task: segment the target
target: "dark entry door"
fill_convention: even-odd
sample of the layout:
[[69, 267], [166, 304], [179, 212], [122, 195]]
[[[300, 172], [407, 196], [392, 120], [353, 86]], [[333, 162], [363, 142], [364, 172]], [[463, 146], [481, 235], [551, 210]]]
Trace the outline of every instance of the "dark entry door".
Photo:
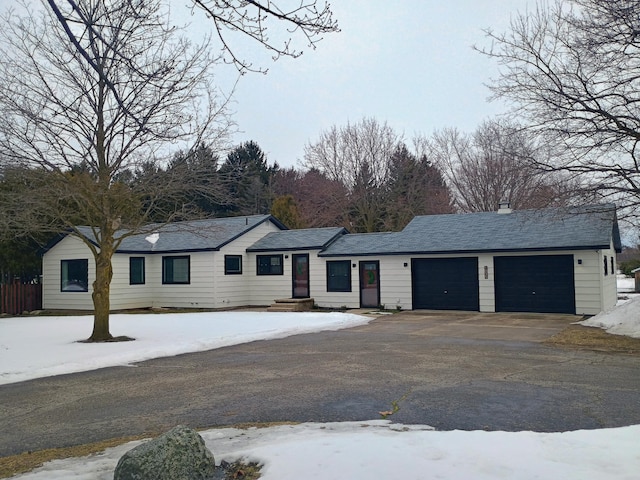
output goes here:
[[472, 311], [479, 311], [479, 292], [478, 261], [477, 257], [463, 257], [459, 258], [412, 259], [412, 297], [413, 309], [455, 310]]
[[379, 261], [360, 261], [360, 306], [365, 308], [372, 307], [380, 307], [379, 271]]
[[536, 255], [532, 256], [494, 256], [496, 311], [509, 312], [568, 313], [575, 314], [575, 299], [574, 262], [573, 255]]
[[307, 298], [310, 296], [309, 283], [309, 254], [294, 254], [292, 257], [292, 266], [293, 270], [292, 274], [293, 284], [293, 298]]

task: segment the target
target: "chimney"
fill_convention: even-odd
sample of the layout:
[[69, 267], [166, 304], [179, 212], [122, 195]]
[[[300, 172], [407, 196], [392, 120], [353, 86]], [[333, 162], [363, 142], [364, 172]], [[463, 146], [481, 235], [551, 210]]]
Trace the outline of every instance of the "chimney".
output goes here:
[[499, 207], [497, 213], [500, 214], [508, 214], [512, 212], [512, 210], [510, 207], [510, 202], [505, 200], [504, 200], [499, 203]]

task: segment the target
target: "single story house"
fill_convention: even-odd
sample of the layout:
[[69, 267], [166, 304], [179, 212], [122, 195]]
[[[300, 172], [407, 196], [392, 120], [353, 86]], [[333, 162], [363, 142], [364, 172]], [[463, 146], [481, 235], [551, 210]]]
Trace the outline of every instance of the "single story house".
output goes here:
[[[270, 305], [277, 297], [312, 298], [318, 306], [336, 308], [379, 307], [409, 309], [566, 313], [592, 315], [616, 305], [615, 255], [622, 250], [614, 205], [599, 205], [573, 208], [513, 211], [505, 207], [495, 212], [417, 216], [400, 232], [352, 234], [339, 227], [289, 230], [270, 214], [185, 222], [162, 226], [152, 235], [125, 238], [113, 259], [114, 274], [111, 289], [112, 309], [155, 307], [216, 308]], [[89, 249], [76, 237], [67, 235], [50, 244], [43, 256], [43, 305], [45, 309], [91, 309], [91, 285], [96, 274]]]

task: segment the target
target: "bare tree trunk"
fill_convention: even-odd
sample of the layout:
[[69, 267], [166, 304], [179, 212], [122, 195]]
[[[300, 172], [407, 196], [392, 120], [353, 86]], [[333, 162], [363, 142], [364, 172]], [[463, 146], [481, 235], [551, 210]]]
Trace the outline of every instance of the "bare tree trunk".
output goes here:
[[110, 332], [109, 324], [110, 302], [110, 285], [113, 274], [111, 259], [113, 254], [113, 250], [108, 248], [103, 243], [103, 247], [99, 252], [96, 258], [96, 278], [93, 284], [93, 291], [92, 295], [94, 306], [94, 323], [92, 335], [88, 340], [92, 342], [99, 342], [111, 340], [113, 337]]

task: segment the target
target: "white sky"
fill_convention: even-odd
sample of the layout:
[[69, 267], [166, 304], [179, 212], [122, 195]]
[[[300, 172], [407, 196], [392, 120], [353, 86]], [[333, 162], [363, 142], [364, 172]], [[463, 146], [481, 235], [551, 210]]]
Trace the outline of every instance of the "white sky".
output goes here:
[[[389, 421], [374, 420], [366, 422], [313, 423], [244, 430], [229, 428], [208, 430], [201, 433], [217, 462], [243, 460], [263, 463], [263, 480], [333, 479], [339, 480], [400, 478], [410, 480], [426, 479], [527, 480], [542, 479], [585, 480], [636, 480], [640, 469], [638, 446], [640, 426], [556, 433], [460, 431], [434, 431], [430, 426], [393, 424]], [[298, 333], [341, 328], [366, 323], [369, 319], [351, 314], [218, 312], [214, 313], [143, 315], [112, 315], [112, 332], [136, 337], [137, 341], [106, 344], [81, 344], [74, 342], [89, 335], [91, 316], [0, 318], [0, 383], [130, 363], [145, 359], [213, 348], [265, 338], [277, 338]], [[115, 466], [122, 454], [142, 442], [131, 442], [92, 456], [52, 461], [33, 471], [13, 478], [23, 480], [112, 480]], [[640, 297], [636, 297], [612, 311], [592, 318], [594, 323], [615, 333], [640, 337]], [[624, 278], [619, 284], [620, 292], [632, 289], [632, 281]]]
[[384, 0], [343, 0], [332, 2], [332, 9], [341, 29], [340, 33], [327, 35], [315, 51], [307, 49], [299, 59], [282, 59], [274, 63], [264, 58], [260, 65], [270, 67], [267, 75], [249, 74], [241, 78], [235, 97], [236, 122], [243, 132], [234, 136], [234, 144], [254, 139], [266, 153], [270, 163], [276, 161], [282, 166], [293, 166], [303, 155], [304, 145], [333, 125], [341, 126], [368, 117], [374, 117], [410, 137], [417, 133], [430, 134], [436, 129], [455, 127], [463, 131], [473, 131], [483, 120], [503, 111], [504, 105], [488, 102], [489, 90], [483, 85], [497, 74], [497, 64], [471, 49], [472, 45], [489, 45], [482, 29], [489, 28], [501, 32], [507, 29], [511, 15], [535, 4], [533, 0], [455, 0], [446, 2], [431, 0], [402, 0], [395, 2]]
[[[483, 29], [490, 28], [498, 32], [506, 31], [512, 14], [535, 6], [535, 0], [458, 0], [446, 1], [424, 0], [341, 0], [329, 2], [342, 32], [326, 35], [314, 51], [300, 38], [296, 45], [305, 52], [297, 59], [284, 58], [274, 63], [268, 53], [256, 43], [248, 43], [233, 35], [229, 37], [239, 56], [253, 60], [255, 65], [269, 69], [268, 74], [246, 74], [241, 78], [234, 96], [234, 118], [240, 131], [232, 140], [233, 145], [250, 140], [256, 141], [267, 155], [269, 163], [277, 162], [282, 166], [294, 166], [302, 158], [305, 144], [315, 141], [321, 132], [334, 125], [340, 126], [371, 116], [411, 138], [415, 133], [430, 134], [437, 129], [455, 127], [463, 131], [472, 131], [484, 120], [504, 111], [504, 105], [488, 102], [489, 91], [485, 86], [497, 73], [496, 63], [471, 49], [473, 45], [489, 45]], [[200, 39], [211, 25], [199, 10], [195, 16], [189, 16], [189, 0], [169, 0], [176, 25], [190, 22], [189, 33]], [[221, 66], [218, 75], [220, 85], [228, 91], [237, 78], [237, 70], [228, 66]], [[0, 11], [18, 4], [13, 0], [0, 0]], [[282, 4], [297, 4], [300, 0], [282, 0]], [[32, 9], [41, 2], [26, 0]], [[275, 38], [282, 29], [276, 28], [270, 31]]]

